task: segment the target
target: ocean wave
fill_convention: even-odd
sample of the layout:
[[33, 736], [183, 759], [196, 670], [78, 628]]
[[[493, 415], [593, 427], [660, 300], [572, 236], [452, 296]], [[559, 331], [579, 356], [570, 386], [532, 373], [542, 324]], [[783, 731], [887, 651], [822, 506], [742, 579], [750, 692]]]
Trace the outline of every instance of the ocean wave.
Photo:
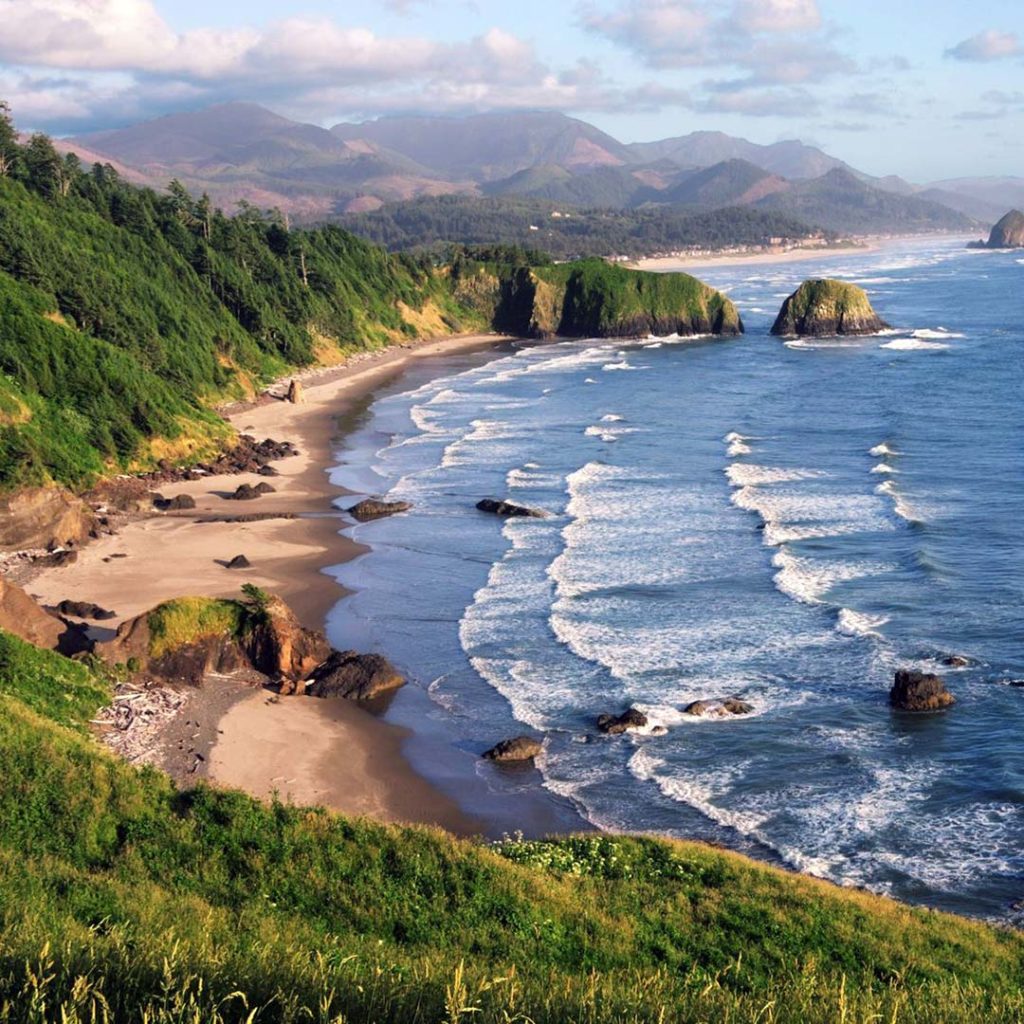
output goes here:
[[773, 557], [773, 565], [779, 570], [774, 577], [775, 584], [780, 591], [798, 602], [808, 604], [821, 604], [833, 587], [840, 583], [895, 570], [894, 566], [881, 563], [859, 562], [837, 562], [796, 556], [783, 546]]
[[869, 450], [869, 454], [876, 457], [897, 456], [902, 454], [891, 447], [887, 441], [873, 447]]
[[921, 340], [917, 338], [912, 337], [908, 338], [897, 338], [880, 346], [886, 349], [901, 351], [936, 350], [948, 350], [951, 346], [947, 344], [939, 342]]
[[903, 495], [895, 481], [887, 480], [875, 488], [877, 494], [884, 495], [891, 498], [895, 514], [907, 522], [913, 524], [922, 524], [924, 519], [921, 513]]
[[639, 368], [630, 364], [624, 360], [623, 361], [617, 362], [607, 363], [602, 366], [602, 371], [635, 371]]
[[830, 476], [827, 472], [815, 469], [774, 467], [745, 463], [733, 463], [725, 468], [725, 473], [733, 487], [741, 488], [751, 486], [761, 486], [824, 478]]
[[912, 337], [927, 340], [960, 339], [965, 338], [965, 334], [950, 331], [942, 326], [936, 329], [920, 329], [912, 331]]
[[841, 608], [838, 613], [837, 630], [841, 633], [851, 636], [864, 636], [879, 637], [878, 628], [890, 621], [887, 616], [871, 616], [864, 613], [860, 613], [848, 608]]
[[624, 418], [623, 416], [616, 414], [609, 413], [602, 416], [601, 418], [601, 422], [621, 422]]
[[893, 474], [898, 473], [898, 470], [886, 463], [878, 463], [869, 471], [873, 474]]

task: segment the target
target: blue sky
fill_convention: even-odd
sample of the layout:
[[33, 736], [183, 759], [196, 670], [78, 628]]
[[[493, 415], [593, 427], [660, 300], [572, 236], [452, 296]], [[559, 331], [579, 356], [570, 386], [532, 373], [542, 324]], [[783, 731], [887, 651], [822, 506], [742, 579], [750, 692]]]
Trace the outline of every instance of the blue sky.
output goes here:
[[294, 118], [325, 124], [403, 112], [463, 113], [482, 110], [551, 109], [582, 117], [625, 141], [651, 140], [702, 129], [721, 130], [761, 142], [800, 137], [873, 174], [895, 173], [919, 182], [963, 175], [1024, 175], [1024, 4], [1019, 0], [913, 3], [896, 0], [547, 0], [385, 0], [375, 3], [165, 0], [0, 0], [0, 96], [9, 100], [20, 126], [64, 134], [113, 126], [228, 99], [254, 100]]

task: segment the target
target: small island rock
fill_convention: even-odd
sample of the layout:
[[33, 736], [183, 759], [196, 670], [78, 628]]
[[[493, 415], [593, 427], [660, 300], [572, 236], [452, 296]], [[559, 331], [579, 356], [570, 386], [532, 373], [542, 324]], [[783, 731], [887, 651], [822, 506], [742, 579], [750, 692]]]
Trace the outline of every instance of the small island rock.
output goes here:
[[937, 675], [911, 670], [898, 670], [895, 675], [895, 679], [889, 695], [890, 703], [898, 709], [912, 711], [929, 711], [944, 708], [955, 703], [955, 697], [947, 690], [944, 680]]
[[527, 736], [519, 736], [501, 741], [482, 755], [483, 758], [497, 762], [521, 762], [531, 760], [541, 753], [542, 747], [541, 741], [533, 737]]
[[1006, 213], [993, 227], [987, 242], [971, 243], [971, 247], [976, 248], [999, 249], [1024, 248], [1024, 213], [1014, 208]]
[[807, 280], [785, 300], [771, 330], [772, 334], [778, 336], [827, 336], [872, 334], [888, 327], [875, 313], [864, 290], [850, 283], [826, 279]]

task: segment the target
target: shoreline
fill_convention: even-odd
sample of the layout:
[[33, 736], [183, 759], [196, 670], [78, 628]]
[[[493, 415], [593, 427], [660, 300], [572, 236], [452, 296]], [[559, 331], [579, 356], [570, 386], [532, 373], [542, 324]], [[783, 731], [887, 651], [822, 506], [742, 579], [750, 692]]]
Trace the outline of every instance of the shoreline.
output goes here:
[[900, 236], [867, 236], [851, 240], [851, 244], [845, 245], [817, 246], [769, 249], [745, 253], [722, 253], [682, 254], [674, 256], [645, 257], [623, 264], [629, 268], [643, 271], [668, 272], [704, 267], [757, 266], [766, 264], [804, 262], [817, 258], [824, 259], [849, 255], [861, 255], [875, 252], [890, 244], [962, 237], [960, 233], [928, 234]]
[[[83, 547], [74, 565], [42, 568], [25, 587], [43, 605], [67, 599], [89, 601], [117, 611], [116, 618], [100, 626], [90, 623], [90, 635], [106, 638], [122, 622], [168, 599], [185, 596], [234, 597], [248, 581], [282, 596], [305, 626], [324, 630], [328, 613], [347, 592], [325, 569], [354, 559], [368, 549], [340, 531], [351, 522], [334, 503], [351, 492], [330, 482], [337, 445], [354, 427], [378, 390], [398, 378], [414, 361], [491, 349], [514, 339], [495, 334], [474, 334], [391, 347], [340, 365], [295, 375], [303, 384], [302, 401], [296, 404], [268, 397], [221, 410], [238, 432], [293, 442], [300, 454], [274, 463], [279, 475], [268, 478], [275, 490], [254, 502], [238, 503], [227, 498], [238, 485], [267, 479], [251, 473], [184, 481], [164, 486], [165, 497], [187, 494], [197, 502], [194, 511], [151, 515], [130, 521], [115, 535], [102, 537]], [[158, 734], [146, 758], [186, 786], [201, 778], [266, 799], [273, 795], [296, 804], [321, 804], [341, 813], [368, 816], [381, 821], [440, 826], [458, 835], [479, 835], [487, 828], [414, 770], [401, 752], [409, 731], [350, 701], [278, 696], [239, 679], [216, 678], [187, 693], [181, 710]], [[210, 515], [231, 516], [253, 512], [281, 516], [245, 523], [196, 521]], [[243, 553], [252, 567], [230, 571], [221, 563]]]

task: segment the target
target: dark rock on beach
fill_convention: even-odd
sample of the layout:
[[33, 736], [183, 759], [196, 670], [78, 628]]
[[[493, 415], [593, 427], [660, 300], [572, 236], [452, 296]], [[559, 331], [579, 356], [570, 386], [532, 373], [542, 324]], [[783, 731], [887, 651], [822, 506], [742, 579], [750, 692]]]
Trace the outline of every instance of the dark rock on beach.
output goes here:
[[360, 522], [365, 522], [407, 511], [413, 507], [411, 503], [402, 501], [389, 502], [372, 499], [366, 499], [347, 509], [348, 514]]
[[630, 708], [620, 715], [604, 714], [600, 715], [597, 720], [597, 727], [601, 732], [612, 735], [622, 734], [627, 731], [645, 727], [648, 723], [647, 716], [635, 708]]
[[233, 494], [229, 496], [229, 500], [254, 500], [262, 496], [262, 491], [248, 483], [239, 485]]
[[190, 510], [196, 508], [196, 504], [195, 500], [192, 496], [185, 494], [180, 494], [166, 499], [159, 495], [157, 495], [154, 501], [154, 505], [161, 510], [166, 511]]
[[401, 687], [406, 680], [387, 659], [377, 654], [360, 654], [352, 650], [342, 652], [334, 651], [313, 672], [306, 687], [306, 693], [318, 697], [340, 697], [353, 700], [368, 700]]
[[542, 510], [530, 508], [501, 500], [486, 498], [477, 503], [476, 508], [481, 511], [504, 517], [520, 517], [543, 518], [548, 514]]
[[530, 761], [540, 753], [543, 747], [541, 741], [533, 737], [527, 736], [519, 736], [501, 741], [481, 756], [486, 759], [502, 763]]
[[235, 556], [225, 563], [225, 567], [229, 569], [239, 569], [248, 568], [252, 565], [244, 554], [240, 554]]
[[928, 711], [942, 709], [955, 703], [955, 697], [947, 690], [944, 680], [937, 675], [911, 670], [898, 670], [895, 675], [895, 679], [889, 695], [890, 703], [897, 709], [911, 711]]
[[58, 612], [62, 615], [101, 621], [117, 618], [116, 612], [105, 609], [93, 603], [66, 599], [61, 601], [56, 607]]

